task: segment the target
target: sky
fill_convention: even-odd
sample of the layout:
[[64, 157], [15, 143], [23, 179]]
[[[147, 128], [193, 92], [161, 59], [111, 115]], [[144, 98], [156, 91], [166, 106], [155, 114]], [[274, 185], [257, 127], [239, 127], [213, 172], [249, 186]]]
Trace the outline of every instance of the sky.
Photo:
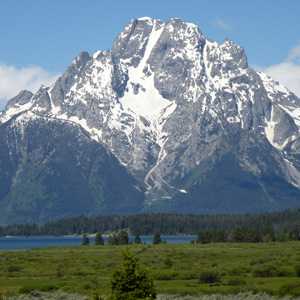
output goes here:
[[22, 90], [26, 89], [35, 93], [41, 85], [50, 86], [66, 69], [75, 57], [82, 51], [87, 51], [90, 55], [97, 51], [111, 49], [115, 38], [132, 19], [148, 16], [165, 21], [175, 17], [196, 24], [205, 36], [221, 44], [224, 39], [228, 38], [239, 44], [245, 49], [248, 59], [248, 64], [258, 71], [263, 71], [284, 85], [300, 98], [300, 20], [299, 16], [300, 0], [159, 0], [80, 0], [0, 0], [0, 46], [0, 111], [4, 108], [7, 101], [18, 94]]

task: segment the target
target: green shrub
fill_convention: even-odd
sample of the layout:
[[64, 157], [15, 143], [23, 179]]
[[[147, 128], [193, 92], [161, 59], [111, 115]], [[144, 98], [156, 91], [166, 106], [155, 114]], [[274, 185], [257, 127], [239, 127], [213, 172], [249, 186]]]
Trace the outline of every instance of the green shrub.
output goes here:
[[277, 296], [279, 297], [283, 297], [288, 295], [294, 297], [300, 296], [298, 295], [300, 294], [299, 289], [300, 285], [289, 284], [281, 286], [279, 290], [278, 291]]
[[178, 278], [179, 274], [178, 272], [172, 271], [166, 271], [168, 272], [164, 271], [165, 272], [160, 271], [155, 274], [154, 273], [154, 278], [157, 280], [173, 280]]
[[235, 278], [233, 279], [228, 280], [227, 285], [230, 286], [235, 286], [247, 284], [246, 283], [243, 279], [237, 278]]
[[172, 259], [170, 257], [166, 257], [163, 262], [165, 266], [170, 267], [168, 268], [172, 267], [173, 263]]
[[39, 291], [44, 292], [52, 292], [59, 289], [57, 288], [59, 287], [57, 287], [53, 285], [44, 285], [46, 286], [41, 286], [43, 287], [39, 288]]
[[246, 273], [246, 269], [243, 267], [234, 267], [229, 270], [228, 271], [228, 275], [233, 276], [240, 276], [245, 274]]
[[294, 269], [296, 273], [297, 277], [300, 277], [300, 264], [299, 264], [295, 266]]
[[32, 292], [33, 291], [37, 290], [37, 288], [33, 286], [25, 285], [27, 286], [23, 286], [19, 291], [20, 294], [28, 294]]
[[272, 265], [263, 265], [259, 267], [254, 269], [252, 273], [253, 277], [280, 277], [285, 276], [285, 273], [283, 271], [276, 267]]
[[203, 270], [198, 276], [198, 282], [201, 283], [214, 283], [219, 282], [221, 281], [221, 277], [220, 275], [217, 271], [209, 270]]
[[9, 272], [9, 273], [21, 271], [23, 268], [23, 267], [19, 265], [15, 265], [11, 264], [7, 267], [7, 272]]
[[255, 258], [250, 261], [250, 265], [252, 266], [257, 265], [259, 265], [270, 262], [271, 261], [275, 259], [271, 256], [262, 256], [264, 257]]
[[29, 294], [33, 292], [33, 291], [48, 292], [52, 292], [58, 290], [58, 287], [57, 287], [53, 285], [37, 286], [25, 285], [27, 286], [23, 286], [19, 291], [20, 294]]

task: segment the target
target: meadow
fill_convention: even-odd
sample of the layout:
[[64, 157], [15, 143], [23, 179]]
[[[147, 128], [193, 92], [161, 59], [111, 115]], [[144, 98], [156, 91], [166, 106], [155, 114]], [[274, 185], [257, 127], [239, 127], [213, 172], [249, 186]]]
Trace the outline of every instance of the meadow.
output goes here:
[[[176, 297], [167, 295], [178, 295], [182, 297], [198, 297], [202, 295], [221, 294], [225, 295], [251, 292], [251, 294], [264, 293], [278, 297], [289, 295], [295, 297], [300, 295], [300, 242], [272, 243], [231, 243], [199, 244], [188, 244], [130, 245], [131, 249], [141, 263], [148, 266], [150, 276], [154, 277], [157, 294], [165, 295], [165, 297]], [[121, 266], [121, 259], [120, 252], [125, 246], [102, 246], [89, 245], [85, 246], [51, 247], [16, 251], [0, 251], [0, 293], [5, 297], [11, 297], [29, 293], [34, 290], [44, 292], [52, 292], [59, 291], [89, 296], [93, 300], [109, 294], [109, 281], [113, 270]]]

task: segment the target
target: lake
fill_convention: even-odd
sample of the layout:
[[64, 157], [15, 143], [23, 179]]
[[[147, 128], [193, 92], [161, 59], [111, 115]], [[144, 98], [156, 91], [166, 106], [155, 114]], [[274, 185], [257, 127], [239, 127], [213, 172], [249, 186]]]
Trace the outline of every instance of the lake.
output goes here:
[[[60, 246], [70, 246], [81, 245], [82, 241], [82, 236], [69, 236], [65, 237], [0, 237], [0, 250], [15, 250], [30, 249], [39, 247]], [[161, 236], [162, 240], [165, 240], [167, 243], [174, 244], [190, 243], [190, 241], [193, 237], [196, 241], [197, 236]], [[148, 244], [152, 244], [154, 236], [140, 236], [142, 242]], [[89, 243], [94, 245], [94, 237], [89, 235]], [[107, 244], [108, 236], [103, 236], [105, 244]], [[134, 236], [129, 237], [129, 241], [134, 241]]]

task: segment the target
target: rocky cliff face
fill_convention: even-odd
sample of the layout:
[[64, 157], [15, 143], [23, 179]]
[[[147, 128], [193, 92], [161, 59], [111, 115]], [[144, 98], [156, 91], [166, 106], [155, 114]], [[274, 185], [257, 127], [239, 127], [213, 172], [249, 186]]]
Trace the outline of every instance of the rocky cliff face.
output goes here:
[[[52, 87], [43, 87], [34, 95], [25, 91], [10, 101], [0, 116], [1, 139], [3, 154], [0, 158], [0, 164], [7, 166], [6, 176], [2, 174], [0, 206], [27, 203], [30, 198], [41, 210], [54, 199], [65, 204], [66, 195], [72, 192], [74, 183], [65, 184], [65, 194], [54, 196], [46, 188], [48, 176], [41, 184], [41, 191], [23, 195], [17, 193], [18, 182], [24, 183], [25, 177], [20, 179], [20, 174], [30, 169], [35, 183], [37, 175], [34, 165], [40, 166], [40, 171], [56, 176], [58, 166], [48, 169], [44, 168], [42, 163], [47, 157], [43, 150], [35, 157], [25, 145], [30, 141], [35, 149], [43, 148], [43, 137], [50, 143], [48, 152], [64, 153], [72, 150], [75, 159], [71, 162], [62, 155], [60, 166], [64, 170], [72, 167], [72, 173], [62, 175], [63, 180], [80, 172], [80, 168], [90, 169], [89, 180], [93, 181], [94, 187], [77, 185], [78, 192], [72, 205], [64, 204], [59, 215], [85, 213], [133, 213], [139, 211], [162, 211], [184, 213], [236, 213], [270, 211], [300, 206], [300, 99], [265, 74], [256, 72], [248, 66], [246, 55], [242, 47], [227, 39], [220, 45], [206, 38], [195, 25], [176, 19], [165, 22], [149, 18], [142, 18], [130, 22], [116, 39], [111, 50], [106, 52], [99, 51], [90, 56], [85, 51], [76, 57], [66, 71]], [[117, 190], [110, 186], [112, 193], [100, 197], [103, 185], [95, 180], [89, 165], [100, 156], [110, 171], [106, 182], [112, 182], [119, 176], [118, 172], [124, 172], [124, 177], [117, 184], [122, 191], [114, 201], [111, 197]], [[93, 150], [88, 155], [84, 150], [87, 146], [80, 143], [79, 131]], [[62, 180], [52, 185], [53, 193], [61, 188]], [[91, 194], [89, 202], [84, 206], [84, 194]], [[18, 142], [18, 153], [9, 154], [9, 148], [17, 148]], [[49, 214], [44, 219], [53, 218], [50, 207]], [[31, 159], [24, 164], [24, 158], [31, 155]], [[98, 174], [103, 174], [107, 172], [100, 168]], [[117, 170], [109, 168], [112, 163]]]

